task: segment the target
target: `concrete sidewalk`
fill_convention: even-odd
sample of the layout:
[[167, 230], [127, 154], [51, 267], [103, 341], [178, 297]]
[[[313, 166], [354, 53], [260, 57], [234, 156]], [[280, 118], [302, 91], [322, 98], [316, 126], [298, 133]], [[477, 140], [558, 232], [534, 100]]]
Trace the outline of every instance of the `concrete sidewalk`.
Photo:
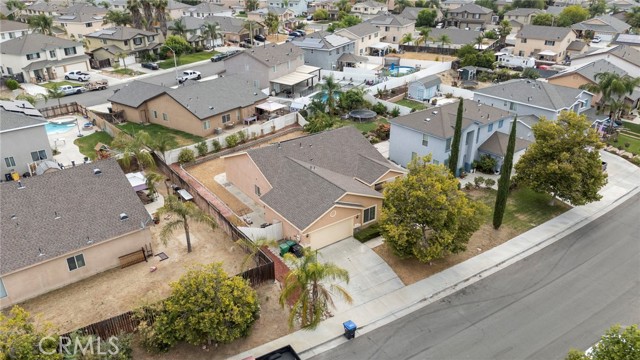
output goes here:
[[621, 158], [601, 150], [602, 159], [608, 163], [609, 183], [599, 192], [604, 197], [598, 202], [574, 208], [559, 216], [499, 246], [423, 280], [355, 307], [322, 322], [314, 332], [301, 330], [232, 357], [231, 359], [243, 359], [249, 356], [258, 356], [290, 344], [303, 358], [308, 358], [338, 346], [348, 341], [342, 336], [343, 330], [342, 323], [350, 319], [358, 325], [357, 336], [360, 336], [455, 292], [524, 258], [551, 244], [594, 220], [619, 204], [625, 199], [640, 192], [640, 169]]

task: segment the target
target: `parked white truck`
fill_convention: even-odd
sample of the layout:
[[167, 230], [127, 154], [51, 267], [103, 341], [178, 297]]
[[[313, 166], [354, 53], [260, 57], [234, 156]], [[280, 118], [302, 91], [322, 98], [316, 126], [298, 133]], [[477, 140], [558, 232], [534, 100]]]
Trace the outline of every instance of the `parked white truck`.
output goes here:
[[503, 52], [499, 52], [495, 54], [497, 63], [498, 66], [521, 70], [525, 68], [531, 68], [535, 67], [536, 63], [534, 58], [530, 57], [529, 58], [515, 55], [509, 53]]
[[86, 91], [85, 87], [79, 86], [63, 85], [58, 87], [58, 89], [63, 92], [66, 96], [76, 94], [80, 94]]
[[187, 70], [183, 71], [182, 75], [177, 78], [178, 83], [181, 84], [188, 80], [200, 80], [201, 78], [201, 73], [198, 71], [190, 70]]
[[81, 71], [77, 70], [78, 71], [72, 71], [65, 73], [65, 79], [68, 80], [85, 81], [89, 81], [90, 79], [90, 75]]

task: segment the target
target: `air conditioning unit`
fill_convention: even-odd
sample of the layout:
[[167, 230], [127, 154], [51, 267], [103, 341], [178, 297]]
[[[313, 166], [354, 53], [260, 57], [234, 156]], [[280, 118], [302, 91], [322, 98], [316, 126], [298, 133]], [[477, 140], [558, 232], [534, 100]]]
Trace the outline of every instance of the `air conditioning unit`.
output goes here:
[[217, 136], [218, 135], [222, 133], [222, 128], [215, 128], [214, 132]]

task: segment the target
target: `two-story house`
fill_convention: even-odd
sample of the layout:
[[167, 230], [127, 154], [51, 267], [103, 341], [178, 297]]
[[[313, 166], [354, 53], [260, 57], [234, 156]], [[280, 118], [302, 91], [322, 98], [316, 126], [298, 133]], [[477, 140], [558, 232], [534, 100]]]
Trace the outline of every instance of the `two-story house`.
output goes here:
[[250, 12], [247, 15], [248, 20], [258, 22], [264, 24], [267, 17], [269, 13], [277, 15], [279, 22], [279, 28], [290, 29], [295, 29], [299, 22], [296, 16], [294, 11], [288, 8], [270, 6], [265, 8], [261, 8]]
[[378, 15], [387, 13], [389, 11], [387, 4], [371, 0], [369, 0], [362, 2], [358, 2], [352, 5], [351, 13], [357, 15], [363, 19], [366, 20]]
[[277, 95], [285, 92], [289, 94], [298, 94], [314, 86], [320, 80], [320, 68], [306, 65], [303, 50], [290, 42], [278, 45], [272, 44], [265, 46], [254, 47], [250, 50], [245, 51], [225, 60], [226, 74], [240, 77], [251, 82], [252, 87], [262, 90], [266, 89], [268, 93]]
[[[46, 131], [44, 126], [48, 123], [43, 117], [36, 117], [17, 112], [6, 111], [3, 106], [0, 110], [0, 152], [2, 155], [2, 161], [0, 164], [0, 174], [2, 174], [2, 180], [11, 180], [10, 172], [15, 172], [22, 176], [25, 173], [31, 174], [38, 164], [43, 160], [52, 159], [52, 151]], [[35, 110], [30, 104], [27, 103], [23, 106], [28, 106]]]
[[629, 75], [637, 77], [640, 72], [640, 51], [628, 45], [618, 45], [616, 46], [600, 49], [577, 56], [571, 60], [571, 65], [574, 66], [586, 65], [602, 59], [614, 65], [628, 73]]
[[475, 0], [443, 0], [440, 5], [442, 9], [447, 10], [452, 10], [468, 4], [473, 4]]
[[380, 42], [380, 30], [375, 26], [368, 22], [362, 22], [362, 23], [346, 28], [340, 29], [334, 32], [336, 35], [340, 35], [355, 41], [354, 53], [360, 56], [377, 54]]
[[[201, 18], [186, 16], [167, 22], [168, 28], [172, 27], [178, 21], [182, 23], [185, 29], [185, 36], [190, 45], [197, 48], [211, 45], [220, 46], [224, 43], [224, 36], [216, 22], [211, 20], [211, 17]], [[204, 29], [207, 24], [216, 24], [216, 28], [218, 36], [216, 39], [210, 39], [204, 35]], [[174, 35], [176, 34], [170, 29], [168, 31], [168, 35]]]
[[3, 42], [0, 51], [2, 58], [1, 70], [3, 75], [12, 75], [20, 82], [35, 82], [38, 77], [47, 80], [62, 78], [66, 72], [74, 70], [86, 71], [89, 69], [88, 56], [84, 54], [83, 43], [40, 34], [34, 33]]
[[86, 35], [104, 28], [103, 19], [107, 12], [107, 9], [91, 5], [87, 3], [81, 3], [71, 6], [65, 10], [61, 10], [62, 14], [60, 16], [53, 18], [53, 23], [66, 31], [66, 36], [73, 40], [80, 40]]
[[447, 27], [451, 26], [460, 28], [461, 29], [484, 29], [493, 22], [492, 18], [494, 14], [492, 10], [475, 4], [466, 4], [459, 7], [452, 9], [447, 12], [445, 22]]
[[29, 25], [21, 22], [8, 20], [0, 20], [0, 43], [12, 39], [28, 34], [32, 33], [32, 30]]
[[532, 23], [532, 18], [536, 15], [544, 13], [544, 11], [539, 9], [533, 8], [517, 8], [512, 10], [507, 11], [504, 15], [504, 19], [510, 21], [514, 21], [521, 25], [528, 25]]
[[[86, 45], [95, 60], [100, 61], [109, 60], [110, 63], [119, 62], [123, 65], [126, 64], [132, 64], [139, 60], [144, 53], [151, 52], [156, 53], [160, 45], [157, 39], [158, 33], [122, 26], [118, 26], [105, 29], [85, 35], [86, 41]], [[118, 53], [123, 53], [129, 55], [123, 59], [117, 59]]]
[[329, 20], [337, 20], [339, 11], [337, 6], [338, 0], [321, 0], [319, 1], [314, 1], [309, 4], [308, 13], [313, 14], [317, 10], [321, 9], [327, 11]]
[[254, 23], [254, 25], [251, 29], [252, 34], [250, 34], [250, 30], [245, 27], [246, 22], [245, 19], [222, 16], [212, 16], [206, 18], [205, 21], [209, 23], [217, 23], [219, 27], [220, 33], [223, 36], [224, 42], [232, 45], [240, 42], [246, 39], [253, 38], [255, 35], [263, 33], [265, 27], [260, 23]]
[[23, 12], [23, 14], [29, 17], [36, 15], [44, 15], [52, 17], [56, 17], [60, 15], [66, 10], [67, 12], [68, 6], [63, 3], [59, 2], [39, 1], [41, 2], [33, 2], [30, 6], [29, 4]]
[[267, 0], [266, 3], [267, 6], [272, 7], [286, 8], [292, 10], [296, 16], [301, 15], [308, 12], [308, 0]]
[[516, 35], [516, 39], [514, 49], [514, 54], [519, 56], [534, 57], [538, 62], [550, 64], [561, 63], [567, 60], [567, 48], [577, 37], [575, 32], [569, 28], [547, 26], [531, 25], [524, 25]]
[[627, 33], [631, 27], [629, 24], [610, 15], [605, 14], [605, 15], [598, 16], [572, 25], [571, 28], [576, 32], [578, 37], [582, 38], [587, 31], [591, 32], [594, 36], [598, 36], [603, 41], [607, 43], [611, 42], [616, 35]]
[[355, 50], [355, 42], [349, 38], [324, 31], [318, 31], [301, 38], [298, 38], [292, 41], [293, 44], [301, 48], [304, 52], [305, 64], [321, 68], [327, 70], [340, 70], [340, 64], [338, 60], [344, 53], [353, 53]]
[[[389, 145], [389, 159], [402, 166], [406, 167], [413, 158], [425, 156], [431, 154], [433, 163], [448, 165], [451, 160], [451, 151], [459, 102], [454, 102], [401, 116], [390, 120], [391, 126]], [[514, 118], [514, 114], [506, 110], [472, 102], [466, 101], [463, 106], [462, 132], [457, 167], [469, 171], [473, 161], [480, 158], [480, 149], [487, 142], [493, 143], [498, 136], [494, 134], [499, 132], [508, 134], [510, 130], [510, 125]]]
[[166, 9], [170, 19], [177, 19], [183, 16], [183, 11], [188, 8], [192, 7], [193, 6], [174, 0], [168, 0]]
[[202, 2], [197, 5], [182, 9], [182, 17], [193, 17], [202, 19], [203, 18], [211, 16], [232, 16], [234, 11], [221, 5], [210, 2]]
[[534, 115], [555, 121], [562, 111], [573, 111], [579, 114], [591, 109], [593, 94], [585, 90], [552, 84], [544, 81], [518, 79], [508, 81], [475, 91], [474, 98], [476, 102], [516, 113], [520, 115]]
[[381, 41], [396, 44], [398, 44], [404, 35], [408, 33], [413, 34], [415, 30], [415, 21], [404, 18], [398, 15], [388, 14], [376, 16], [368, 21], [380, 30], [380, 37]]

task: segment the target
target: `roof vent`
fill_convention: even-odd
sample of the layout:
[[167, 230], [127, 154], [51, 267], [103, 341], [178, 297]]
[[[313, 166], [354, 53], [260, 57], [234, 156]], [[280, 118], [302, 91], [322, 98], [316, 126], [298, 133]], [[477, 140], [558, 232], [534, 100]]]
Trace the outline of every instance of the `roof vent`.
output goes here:
[[215, 108], [213, 106], [209, 106], [209, 109], [212, 110]]
[[17, 215], [15, 214], [13, 214], [10, 216], [11, 220], [16, 220], [17, 219]]
[[87, 235], [87, 239], [86, 243], [88, 244], [92, 244], [93, 243], [93, 239], [92, 241]]
[[45, 255], [43, 251], [42, 252], [41, 248], [38, 248], [38, 253], [39, 251], [38, 256], [40, 257]]
[[24, 187], [21, 181], [18, 181], [18, 189], [25, 189], [25, 185]]
[[425, 122], [429, 122], [431, 119], [430, 118], [426, 118], [425, 121]]
[[130, 218], [129, 217], [126, 213], [121, 213], [119, 216], [121, 221], [124, 221]]
[[434, 115], [438, 114], [438, 111], [432, 111], [432, 115], [433, 113]]
[[94, 176], [95, 175], [101, 175], [102, 173], [102, 171], [98, 168], [97, 168], [93, 169]]
[[532, 99], [532, 98], [530, 95], [527, 99], [529, 103]]
[[62, 217], [58, 215], [57, 211], [54, 211], [54, 219], [57, 220], [61, 218]]
[[280, 149], [281, 148], [281, 144], [279, 143], [277, 143], [277, 148]]

